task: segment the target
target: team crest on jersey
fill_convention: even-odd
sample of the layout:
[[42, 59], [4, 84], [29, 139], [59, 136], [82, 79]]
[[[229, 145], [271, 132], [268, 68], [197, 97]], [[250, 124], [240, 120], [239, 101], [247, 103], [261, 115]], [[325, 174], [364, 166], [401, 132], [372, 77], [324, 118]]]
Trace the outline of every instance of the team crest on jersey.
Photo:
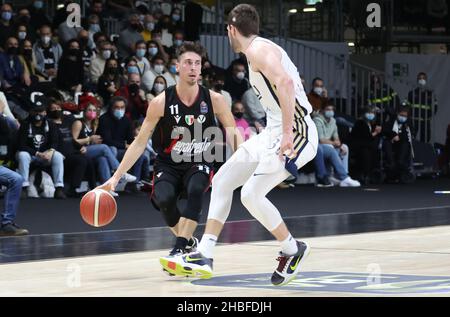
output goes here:
[[200, 111], [203, 115], [204, 114], [208, 113], [208, 106], [206, 102], [204, 101], [202, 101], [200, 105]]
[[199, 118], [198, 116], [197, 121], [201, 124], [202, 124], [206, 121], [206, 117], [203, 115], [199, 115]]
[[174, 118], [175, 119], [177, 124], [178, 124], [181, 118], [181, 116], [177, 115], [175, 115]]
[[185, 120], [186, 124], [191, 125], [194, 123], [195, 119], [194, 115], [185, 115]]

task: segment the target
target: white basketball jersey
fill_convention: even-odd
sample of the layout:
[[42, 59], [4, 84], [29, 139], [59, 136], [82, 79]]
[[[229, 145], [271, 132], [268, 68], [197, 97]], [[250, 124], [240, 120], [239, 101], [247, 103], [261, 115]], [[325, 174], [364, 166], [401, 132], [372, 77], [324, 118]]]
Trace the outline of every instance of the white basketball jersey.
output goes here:
[[[261, 72], [253, 72], [249, 61], [249, 75], [250, 83], [259, 99], [267, 115], [267, 127], [276, 127], [282, 125], [282, 117], [281, 106], [276, 93], [277, 89]], [[281, 65], [294, 82], [296, 103], [295, 119], [296, 123], [312, 112], [312, 107], [308, 100], [298, 72], [297, 68], [283, 49], [272, 41], [260, 37], [256, 37], [253, 41], [263, 41], [271, 44], [277, 47], [281, 53]]]

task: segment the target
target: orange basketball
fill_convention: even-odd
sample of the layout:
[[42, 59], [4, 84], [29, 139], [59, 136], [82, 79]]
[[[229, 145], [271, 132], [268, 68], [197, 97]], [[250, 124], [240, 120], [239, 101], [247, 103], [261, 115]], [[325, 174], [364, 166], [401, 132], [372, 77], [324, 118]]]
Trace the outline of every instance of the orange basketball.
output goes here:
[[104, 190], [99, 189], [95, 189], [85, 194], [81, 200], [80, 205], [80, 212], [82, 217], [85, 222], [92, 226], [96, 227], [100, 227], [105, 226], [111, 222], [115, 218], [117, 211], [117, 206], [116, 202], [114, 198], [111, 194]]

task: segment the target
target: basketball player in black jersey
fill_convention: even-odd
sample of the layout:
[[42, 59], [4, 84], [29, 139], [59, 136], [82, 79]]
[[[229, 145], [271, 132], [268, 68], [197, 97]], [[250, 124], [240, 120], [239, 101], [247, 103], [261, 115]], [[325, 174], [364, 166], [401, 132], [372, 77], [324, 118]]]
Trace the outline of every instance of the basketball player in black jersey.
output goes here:
[[[180, 79], [178, 84], [167, 89], [150, 102], [145, 119], [140, 132], [128, 149], [119, 167], [112, 177], [104, 184], [98, 188], [113, 191], [121, 176], [129, 170], [145, 149], [151, 135], [153, 146], [158, 154], [154, 166], [154, 182], [151, 200], [161, 211], [169, 228], [177, 237], [175, 245], [169, 256], [192, 250], [193, 241], [192, 235], [197, 225], [201, 211], [204, 194], [209, 187], [212, 176], [213, 150], [214, 142], [213, 137], [220, 135], [215, 122], [215, 116], [227, 132], [227, 140], [231, 140], [230, 144], [235, 150], [242, 141], [240, 134], [235, 128], [235, 122], [232, 114], [224, 98], [219, 94], [200, 86], [197, 82], [201, 73], [202, 47], [196, 44], [185, 42], [178, 51], [177, 69]], [[177, 201], [183, 192], [187, 199], [186, 207], [181, 210], [177, 209]]]

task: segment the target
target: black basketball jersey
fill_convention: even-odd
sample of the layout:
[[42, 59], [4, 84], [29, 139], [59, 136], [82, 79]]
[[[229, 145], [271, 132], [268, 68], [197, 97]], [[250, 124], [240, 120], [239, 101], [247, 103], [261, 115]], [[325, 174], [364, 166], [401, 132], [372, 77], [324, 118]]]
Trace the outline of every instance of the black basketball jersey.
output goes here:
[[184, 104], [179, 98], [176, 91], [176, 86], [168, 87], [165, 91], [165, 101], [164, 116], [160, 118], [152, 137], [152, 146], [158, 154], [157, 159], [164, 162], [178, 164], [206, 164], [211, 163], [208, 154], [214, 149], [214, 136], [218, 129], [216, 123], [210, 93], [208, 89], [199, 85], [199, 93], [193, 105], [189, 107]]

